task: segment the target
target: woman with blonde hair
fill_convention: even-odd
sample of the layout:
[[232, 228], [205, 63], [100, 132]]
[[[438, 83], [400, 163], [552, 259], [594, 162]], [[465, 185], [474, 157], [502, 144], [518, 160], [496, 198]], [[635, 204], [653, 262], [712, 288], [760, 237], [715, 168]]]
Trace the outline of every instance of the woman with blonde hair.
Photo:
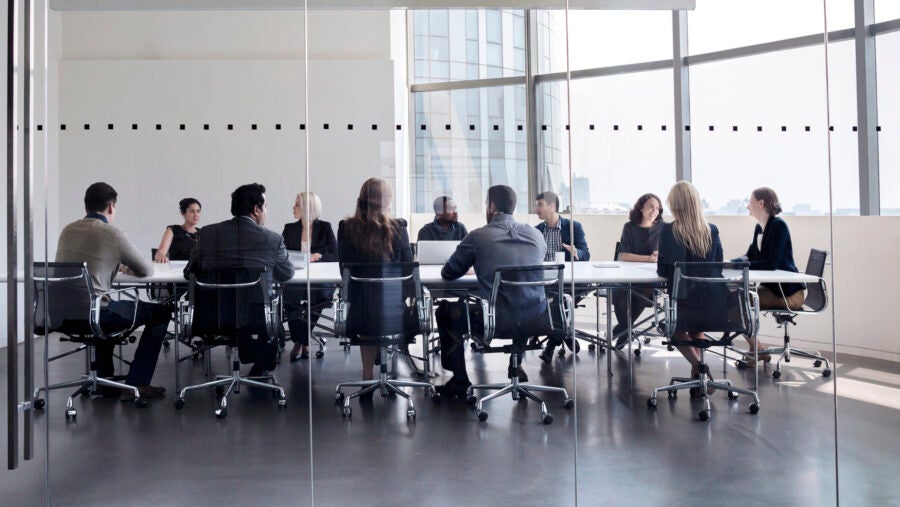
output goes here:
[[[286, 224], [282, 234], [287, 250], [304, 252], [309, 256], [309, 262], [333, 262], [338, 260], [336, 238], [330, 223], [319, 219], [322, 207], [319, 197], [314, 192], [302, 192], [297, 194], [292, 209], [296, 222]], [[315, 313], [308, 317], [310, 305], [318, 305], [330, 298], [334, 290], [321, 289], [312, 291], [307, 303], [307, 291], [305, 287], [291, 286], [284, 287], [285, 308], [288, 325], [294, 345], [290, 353], [290, 362], [308, 358], [309, 331], [316, 326], [319, 314]], [[305, 224], [312, 224], [308, 232], [305, 228]]]
[[[389, 212], [393, 195], [393, 191], [388, 182], [382, 179], [373, 177], [364, 182], [359, 193], [355, 214], [339, 223], [338, 232], [338, 255], [340, 263], [387, 263], [412, 262], [412, 253], [405, 219], [392, 219]], [[374, 363], [378, 350], [378, 346], [360, 346], [363, 369], [363, 380], [374, 379]]]
[[[695, 187], [690, 182], [680, 181], [673, 186], [667, 197], [667, 205], [674, 219], [672, 222], [663, 224], [660, 233], [657, 267], [657, 274], [667, 279], [669, 289], [671, 291], [675, 262], [722, 262], [723, 258], [722, 248], [717, 227], [707, 222], [703, 214], [701, 200]], [[692, 366], [691, 377], [699, 376], [700, 352], [694, 347], [679, 345], [678, 349]], [[703, 339], [703, 330], [675, 333], [674, 337], [676, 341], [696, 340]]]

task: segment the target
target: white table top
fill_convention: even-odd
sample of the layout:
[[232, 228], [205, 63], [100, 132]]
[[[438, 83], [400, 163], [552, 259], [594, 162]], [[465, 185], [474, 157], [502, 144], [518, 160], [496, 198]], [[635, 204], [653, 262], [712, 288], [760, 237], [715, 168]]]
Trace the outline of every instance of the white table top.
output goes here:
[[[610, 261], [598, 262], [574, 262], [574, 281], [576, 285], [651, 284], [664, 283], [664, 279], [657, 276], [655, 263], [614, 262]], [[338, 263], [317, 262], [296, 270], [295, 275], [287, 284], [304, 284], [308, 281], [315, 285], [340, 284], [340, 276]], [[122, 274], [116, 278], [116, 283], [176, 283], [185, 281], [182, 273], [184, 262], [172, 262], [167, 264], [154, 264], [154, 274], [146, 277], [136, 277]], [[750, 275], [750, 283], [814, 283], [818, 281], [816, 277], [804, 274], [778, 270], [771, 271], [751, 270]], [[420, 270], [420, 277], [423, 283], [430, 287], [475, 286], [476, 279], [474, 274], [466, 275], [456, 281], [445, 281], [440, 277], [441, 265], [421, 265]], [[565, 270], [565, 282], [572, 283], [572, 263], [567, 263]]]

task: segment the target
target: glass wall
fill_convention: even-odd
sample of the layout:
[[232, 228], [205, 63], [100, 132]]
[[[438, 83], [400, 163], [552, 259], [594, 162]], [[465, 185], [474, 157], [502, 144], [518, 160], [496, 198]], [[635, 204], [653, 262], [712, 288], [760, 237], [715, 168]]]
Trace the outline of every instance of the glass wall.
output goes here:
[[[284, 241], [296, 274], [284, 284], [274, 375], [287, 396], [251, 385], [228, 397], [226, 414], [214, 388], [180, 394], [179, 388], [230, 375], [234, 358], [246, 377], [254, 361], [225, 346], [209, 349], [172, 322], [151, 382], [167, 392], [141, 409], [120, 394], [99, 392], [75, 398], [76, 420], [64, 417], [67, 389], [53, 391], [36, 412], [37, 458], [0, 478], [3, 491], [18, 505], [236, 503], [244, 500], [309, 505], [425, 502], [439, 504], [547, 503], [552, 505], [682, 503], [708, 500], [711, 489], [696, 486], [698, 475], [720, 495], [763, 503], [897, 503], [895, 446], [884, 437], [900, 420], [894, 317], [888, 291], [900, 274], [893, 266], [900, 192], [895, 59], [899, 44], [892, 2], [874, 0], [874, 98], [860, 92], [855, 36], [854, 0], [723, 2], [700, 0], [690, 12], [542, 8], [234, 10], [70, 10], [61, 3], [37, 19], [35, 72], [33, 237], [27, 240], [36, 260], [54, 260], [64, 226], [84, 218], [83, 192], [92, 182], [105, 181], [118, 191], [113, 225], [148, 259], [165, 243], [165, 230], [188, 224], [177, 205], [188, 196], [201, 202], [200, 234], [232, 219], [231, 192], [246, 182], [266, 185], [266, 205], [250, 220]], [[772, 359], [752, 366], [747, 341], [739, 337], [730, 351], [714, 346], [704, 353], [711, 377], [759, 392], [758, 414], [748, 394], [708, 393], [709, 407], [686, 391], [649, 402], [653, 390], [698, 369], [665, 344], [668, 321], [664, 284], [655, 276], [658, 247], [637, 198], [649, 192], [658, 197], [664, 223], [676, 220], [667, 194], [678, 180], [689, 180], [700, 193], [703, 215], [718, 228], [724, 260], [741, 257], [767, 226], [748, 214], [751, 190], [769, 186], [777, 192], [797, 271], [807, 271], [804, 312], [789, 318], [762, 311], [758, 339]], [[511, 369], [511, 341], [497, 338], [493, 352], [468, 332], [483, 308], [464, 304], [468, 294], [481, 294], [479, 260], [457, 280], [444, 280], [446, 253], [422, 254], [430, 235], [471, 234], [493, 223], [486, 192], [494, 185], [511, 186], [517, 202], [509, 214], [565, 258], [564, 295], [571, 297], [573, 326], [515, 345], [521, 368]], [[361, 244], [345, 222], [377, 205], [398, 223], [389, 258], [415, 261], [430, 298], [404, 295], [405, 312], [420, 303], [436, 328], [391, 334], [383, 356], [367, 334], [350, 341], [335, 323], [343, 313], [377, 306], [374, 296], [342, 307], [351, 279], [342, 272]], [[174, 315], [186, 260], [153, 263], [152, 277], [116, 278], [116, 287], [136, 287], [143, 304], [162, 303]], [[567, 390], [536, 393], [546, 404], [507, 395], [484, 401], [488, 391], [460, 392], [450, 356], [461, 351], [472, 384], [523, 382]], [[877, 105], [877, 196], [860, 183], [860, 99]], [[87, 364], [81, 351], [51, 362], [45, 379], [51, 383], [81, 376]], [[438, 386], [410, 385], [351, 397], [358, 387], [339, 385], [383, 377]], [[124, 341], [115, 374], [126, 375], [139, 343]], [[74, 350], [78, 345], [53, 334], [47, 343], [50, 356]], [[382, 179], [391, 190], [376, 197], [359, 189], [371, 178]], [[476, 255], [506, 259], [512, 249], [487, 246]], [[828, 251], [827, 262], [814, 271], [812, 249]], [[85, 470], [101, 470], [104, 476], [83, 488]], [[648, 245], [636, 244], [627, 231], [646, 233]], [[863, 204], [880, 197], [880, 218]], [[651, 469], [659, 480], [634, 488]], [[782, 360], [787, 331], [793, 352]], [[16, 202], [20, 231], [26, 207]], [[764, 268], [750, 277], [779, 276]]]

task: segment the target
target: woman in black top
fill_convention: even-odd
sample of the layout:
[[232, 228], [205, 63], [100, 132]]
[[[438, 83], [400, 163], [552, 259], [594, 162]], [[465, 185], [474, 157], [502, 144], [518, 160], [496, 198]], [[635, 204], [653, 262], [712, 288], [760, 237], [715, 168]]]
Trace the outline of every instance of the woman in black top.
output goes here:
[[[293, 215], [298, 221], [285, 225], [282, 235], [287, 249], [307, 253], [309, 257], [309, 262], [337, 262], [337, 248], [335, 236], [331, 224], [319, 219], [322, 207], [319, 197], [311, 191], [297, 194], [293, 208]], [[333, 290], [311, 290], [309, 303], [306, 302], [307, 292], [305, 287], [286, 285], [284, 291], [286, 316], [291, 338], [295, 342], [290, 354], [290, 362], [308, 358], [309, 331], [316, 326], [320, 314], [316, 312], [307, 319], [309, 305], [318, 305], [331, 298]], [[306, 223], [312, 223], [311, 231], [304, 231], [304, 219], [308, 216]]]
[[181, 200], [179, 204], [180, 213], [184, 218], [184, 223], [180, 225], [171, 225], [166, 228], [164, 235], [154, 257], [154, 262], [164, 263], [170, 260], [189, 260], [191, 251], [198, 239], [200, 229], [197, 225], [201, 215], [201, 204], [197, 199], [189, 197]]
[[[667, 286], [671, 288], [674, 275], [674, 266], [676, 262], [722, 262], [723, 257], [722, 248], [717, 227], [707, 222], [702, 212], [702, 205], [696, 188], [688, 182], [680, 181], [672, 188], [667, 199], [667, 204], [674, 218], [673, 222], [663, 224], [660, 234], [657, 267], [658, 275], [667, 279]], [[700, 354], [696, 348], [679, 346], [678, 349], [692, 365], [691, 377], [699, 374]], [[689, 332], [679, 332], [674, 335], [675, 340], [685, 341], [688, 334], [693, 341], [703, 338], [703, 329]]]
[[[338, 228], [338, 255], [340, 263], [412, 262], [412, 254], [405, 220], [391, 219], [389, 212], [393, 192], [387, 181], [379, 178], [369, 178], [361, 187], [354, 216], [341, 221]], [[374, 361], [379, 349], [375, 346], [360, 346], [364, 380], [374, 379]]]
[[[620, 242], [618, 260], [630, 262], [656, 262], [660, 230], [663, 223], [662, 216], [663, 209], [660, 198], [654, 194], [648, 192], [639, 198], [629, 214], [629, 221], [623, 227]], [[615, 347], [620, 350], [628, 343], [628, 337], [626, 333], [628, 322], [627, 307], [629, 294], [631, 294], [631, 323], [635, 322], [646, 307], [650, 306], [649, 300], [653, 294], [653, 290], [639, 289], [629, 291], [621, 289], [613, 291], [613, 302], [617, 323], [612, 332], [616, 340]]]
[[[781, 270], [798, 272], [793, 256], [792, 244], [789, 230], [785, 221], [777, 216], [782, 210], [776, 193], [770, 187], [756, 188], [751, 194], [747, 208], [750, 215], [759, 223], [755, 226], [753, 240], [744, 257], [736, 260], [748, 260], [751, 269], [766, 270]], [[759, 297], [760, 309], [788, 309], [797, 310], [802, 309], [805, 299], [805, 285], [796, 283], [772, 284], [760, 284], [757, 291]], [[751, 352], [744, 359], [745, 363], [753, 366], [753, 351], [757, 350], [758, 344], [755, 337], [747, 337]], [[771, 358], [769, 354], [760, 354], [758, 360], [768, 362]], [[763, 237], [759, 243], [760, 233]]]

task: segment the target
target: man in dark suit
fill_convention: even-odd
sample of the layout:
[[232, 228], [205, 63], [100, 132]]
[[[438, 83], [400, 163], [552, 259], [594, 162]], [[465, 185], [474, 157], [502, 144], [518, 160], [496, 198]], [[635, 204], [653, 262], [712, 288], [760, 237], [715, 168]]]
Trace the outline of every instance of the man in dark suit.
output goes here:
[[[231, 207], [232, 219], [204, 227], [194, 248], [185, 271], [185, 277], [192, 273], [200, 275], [228, 269], [266, 268], [266, 276], [264, 281], [267, 290], [271, 290], [273, 281], [284, 282], [293, 278], [294, 270], [281, 235], [263, 227], [267, 214], [265, 188], [262, 184], [252, 183], [237, 188], [231, 195]], [[275, 367], [276, 344], [273, 337], [261, 337], [255, 340], [245, 341], [239, 344], [242, 363], [256, 361], [248, 374], [259, 377]]]

